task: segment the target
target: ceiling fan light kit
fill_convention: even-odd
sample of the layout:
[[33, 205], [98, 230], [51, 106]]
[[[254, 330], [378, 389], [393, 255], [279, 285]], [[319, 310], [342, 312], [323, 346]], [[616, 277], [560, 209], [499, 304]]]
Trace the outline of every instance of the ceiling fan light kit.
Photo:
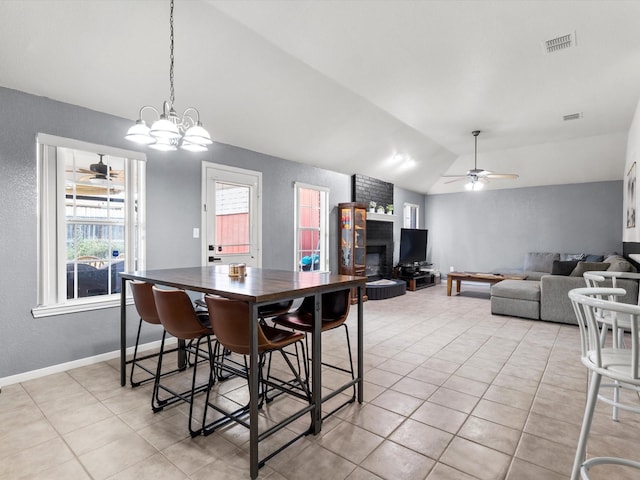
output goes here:
[[[174, 151], [180, 148], [184, 150], [195, 152], [208, 151], [208, 145], [213, 143], [207, 130], [201, 125], [199, 111], [193, 107], [188, 107], [180, 117], [174, 107], [175, 98], [174, 87], [174, 31], [173, 22], [174, 0], [170, 0], [170, 101], [163, 101], [162, 113], [152, 106], [143, 106], [140, 110], [137, 122], [130, 128], [125, 136], [126, 139], [159, 151]], [[149, 127], [142, 118], [144, 110], [151, 110], [157, 119]]]
[[447, 181], [444, 183], [452, 183], [457, 181], [466, 180], [465, 189], [471, 191], [476, 191], [481, 190], [484, 186], [483, 184], [488, 182], [488, 179], [516, 179], [520, 176], [516, 174], [496, 173], [482, 169], [477, 168], [477, 137], [481, 132], [478, 130], [471, 132], [475, 139], [474, 162], [474, 168], [467, 171], [467, 173], [463, 175], [443, 175], [444, 178], [455, 178], [452, 180]]

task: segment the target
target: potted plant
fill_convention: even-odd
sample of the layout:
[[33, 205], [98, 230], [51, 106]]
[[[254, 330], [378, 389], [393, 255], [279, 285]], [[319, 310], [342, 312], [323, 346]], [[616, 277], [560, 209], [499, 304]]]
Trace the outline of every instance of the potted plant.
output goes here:
[[393, 204], [390, 204], [386, 206], [386, 210], [387, 214], [393, 214], [394, 208]]
[[385, 212], [385, 207], [383, 205], [379, 205], [378, 207], [377, 205], [377, 213], [382, 214], [386, 213]]
[[371, 213], [375, 213], [377, 204], [375, 201], [370, 201], [369, 204], [369, 212]]

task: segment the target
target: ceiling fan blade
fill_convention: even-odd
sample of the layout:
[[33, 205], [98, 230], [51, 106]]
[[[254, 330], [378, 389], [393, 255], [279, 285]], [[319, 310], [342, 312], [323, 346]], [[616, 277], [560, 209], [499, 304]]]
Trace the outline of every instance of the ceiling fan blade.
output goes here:
[[467, 179], [467, 177], [466, 175], [462, 176], [456, 175], [454, 175], [443, 176], [445, 177], [455, 177], [454, 179], [443, 182], [446, 184], [452, 183], [465, 180]]
[[489, 173], [483, 176], [486, 178], [501, 179], [515, 179], [519, 178], [519, 174], [509, 174], [493, 173]]
[[86, 174], [90, 174], [92, 175], [96, 173], [86, 168], [76, 168], [76, 170], [70, 169], [66, 170], [66, 172], [71, 173]]
[[465, 178], [469, 175], [467, 174], [461, 174], [459, 175], [441, 175], [441, 177], [446, 178]]

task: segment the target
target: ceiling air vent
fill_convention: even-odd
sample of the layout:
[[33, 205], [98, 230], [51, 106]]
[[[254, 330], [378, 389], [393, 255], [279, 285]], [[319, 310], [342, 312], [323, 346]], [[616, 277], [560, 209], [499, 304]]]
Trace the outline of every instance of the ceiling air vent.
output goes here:
[[575, 31], [546, 41], [544, 43], [546, 53], [552, 53], [561, 50], [576, 46], [576, 36]]
[[564, 121], [575, 120], [582, 118], [582, 113], [574, 113], [572, 114], [564, 115], [563, 118]]

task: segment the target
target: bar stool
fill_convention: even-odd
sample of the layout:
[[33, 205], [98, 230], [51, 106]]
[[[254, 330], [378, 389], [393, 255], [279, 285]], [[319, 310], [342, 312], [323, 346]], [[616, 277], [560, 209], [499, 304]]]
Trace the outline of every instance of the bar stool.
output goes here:
[[[355, 379], [353, 363], [348, 328], [346, 324], [351, 304], [351, 289], [325, 293], [321, 295], [322, 300], [322, 320], [321, 331], [325, 332], [343, 326], [345, 330], [350, 369], [346, 369], [339, 366], [323, 362], [322, 365], [350, 374], [353, 381]], [[311, 296], [305, 298], [300, 306], [295, 311], [276, 316], [273, 320], [274, 324], [294, 330], [304, 332], [305, 336], [313, 332], [313, 322], [315, 306], [315, 298]], [[327, 414], [323, 418], [327, 417], [346, 405], [355, 401], [356, 392], [354, 384], [351, 398]], [[310, 361], [308, 342], [305, 342], [308, 360]]]
[[[160, 383], [160, 377], [164, 347], [164, 336], [161, 345], [160, 353], [152, 398], [152, 406], [154, 413], [171, 404], [181, 401], [189, 403], [189, 431], [192, 437], [199, 435], [203, 430], [203, 421], [198, 429], [193, 428], [193, 414], [194, 398], [196, 394], [210, 389], [214, 383], [214, 353], [211, 340], [214, 332], [211, 326], [201, 323], [188, 294], [182, 290], [168, 290], [160, 289], [154, 286], [152, 289], [159, 318], [166, 331], [179, 340], [190, 341], [185, 348], [194, 356], [192, 377], [190, 390], [178, 392], [167, 386]], [[196, 386], [197, 369], [199, 362], [199, 358], [209, 361], [209, 373], [207, 382]], [[159, 394], [161, 390], [171, 394], [168, 398], [160, 399]], [[202, 352], [201, 343], [204, 339], [206, 346], [206, 350]]]
[[[258, 375], [260, 388], [270, 387], [310, 402], [310, 394], [307, 377], [303, 378], [298, 370], [294, 366], [283, 349], [302, 340], [302, 334], [281, 330], [258, 322]], [[245, 357], [245, 369], [239, 369], [228, 363], [218, 364], [216, 368], [234, 373], [248, 379], [246, 357], [251, 354], [250, 341], [250, 315], [248, 303], [211, 295], [207, 295], [205, 299], [218, 342], [223, 348]], [[294, 376], [294, 383], [272, 377], [268, 370], [266, 379], [263, 374], [263, 367], [265, 363], [265, 357], [276, 351], [280, 352]], [[235, 421], [248, 428], [249, 426], [241, 417], [248, 412], [248, 405], [233, 412], [228, 412], [209, 402], [209, 392], [207, 392], [207, 400], [205, 409], [211, 407], [226, 416], [223, 418], [204, 426], [204, 434], [208, 435], [221, 426], [226, 424], [230, 421]], [[263, 462], [279, 451], [279, 449], [267, 458]]]
[[[625, 332], [630, 332], [631, 327], [630, 320], [627, 316], [622, 314], [618, 315], [611, 312], [604, 312], [599, 309], [594, 309], [595, 318], [601, 325], [600, 339], [601, 347], [605, 347], [606, 339], [609, 329], [612, 333], [612, 346], [616, 348], [624, 346], [624, 336]], [[590, 271], [583, 274], [587, 287], [595, 288], [604, 287], [617, 288], [617, 279], [640, 280], [640, 274], [629, 272], [603, 271]], [[613, 389], [613, 396], [612, 421], [619, 421], [618, 408], [615, 404], [619, 403], [620, 390], [619, 386]], [[613, 382], [618, 386], [618, 381]], [[640, 413], [640, 409], [636, 410]]]
[[[131, 281], [130, 284], [135, 306], [140, 318], [138, 328], [133, 358], [130, 362], [132, 365], [130, 375], [130, 382], [133, 388], [151, 381], [155, 379], [157, 372], [157, 364], [152, 370], [140, 362], [148, 359], [158, 357], [161, 353], [155, 353], [139, 357], [137, 356], [142, 324], [144, 322], [162, 327], [158, 314], [155, 303], [152, 290], [152, 284], [139, 281]], [[139, 381], [134, 381], [134, 372], [136, 366], [146, 372], [149, 376]], [[164, 373], [160, 376], [164, 376], [175, 373], [181, 369], [178, 368]], [[178, 347], [170, 350], [167, 350], [163, 353], [171, 353], [177, 351]], [[167, 332], [163, 328], [163, 341]]]
[[[635, 411], [627, 405], [621, 404], [600, 395], [600, 388], [611, 385], [602, 384], [603, 377], [613, 380], [615, 388], [631, 388], [637, 390], [640, 386], [639, 358], [640, 344], [638, 321], [640, 314], [640, 306], [613, 301], [613, 298], [627, 294], [623, 288], [579, 288], [569, 291], [569, 297], [572, 302], [580, 330], [581, 344], [581, 360], [591, 373], [590, 382], [582, 425], [572, 471], [571, 480], [576, 480], [580, 477], [584, 480], [589, 480], [589, 470], [596, 466], [611, 464], [640, 469], [640, 462], [616, 457], [596, 457], [585, 460], [587, 443], [597, 400], [599, 400], [622, 409]], [[623, 314], [629, 317], [631, 333], [631, 348], [627, 349], [619, 347], [603, 348], [601, 344], [599, 315], [614, 315]]]
[[[617, 279], [623, 279], [640, 281], [640, 273], [628, 272], [606, 271], [588, 271], [583, 274], [587, 287], [591, 287], [595, 288], [602, 287], [607, 287], [618, 288]], [[601, 343], [603, 347], [604, 345], [608, 331], [611, 328], [613, 336], [613, 346], [616, 347], [622, 344], [624, 332], [630, 330], [630, 325], [628, 320], [624, 316], [606, 315], [608, 316], [601, 317], [599, 321], [608, 326], [602, 329], [602, 333]], [[610, 280], [607, 285], [605, 283], [607, 279]]]

